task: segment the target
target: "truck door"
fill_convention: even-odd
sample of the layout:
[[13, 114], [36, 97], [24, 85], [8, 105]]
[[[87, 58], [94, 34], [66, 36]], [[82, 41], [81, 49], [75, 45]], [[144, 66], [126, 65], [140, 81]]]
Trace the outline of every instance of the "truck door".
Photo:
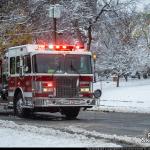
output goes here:
[[25, 87], [24, 88], [25, 95], [26, 97], [30, 97], [32, 94], [32, 82], [31, 67], [31, 59], [30, 55], [25, 55], [23, 58], [23, 68], [24, 82], [23, 80], [24, 84]]
[[21, 88], [23, 91], [24, 96], [27, 97], [30, 95], [31, 97], [32, 87], [32, 83], [31, 68], [31, 62], [30, 55], [26, 55], [24, 56], [18, 56], [18, 58], [16, 58], [16, 64], [19, 64], [17, 65], [18, 67], [17, 66], [16, 71], [19, 75], [19, 77], [17, 79], [17, 86]]
[[14, 94], [14, 92], [16, 88], [16, 57], [12, 56], [14, 57], [10, 57], [9, 59], [9, 62], [10, 74], [8, 78], [8, 95], [9, 99], [11, 99], [12, 101]]

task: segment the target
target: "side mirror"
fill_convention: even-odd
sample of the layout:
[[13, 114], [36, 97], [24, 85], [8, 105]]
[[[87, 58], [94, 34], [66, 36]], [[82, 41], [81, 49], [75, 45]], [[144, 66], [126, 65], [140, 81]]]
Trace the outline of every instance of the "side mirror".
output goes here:
[[101, 97], [102, 93], [103, 92], [99, 89], [98, 89], [96, 90], [95, 90], [93, 94], [95, 98], [97, 98]]

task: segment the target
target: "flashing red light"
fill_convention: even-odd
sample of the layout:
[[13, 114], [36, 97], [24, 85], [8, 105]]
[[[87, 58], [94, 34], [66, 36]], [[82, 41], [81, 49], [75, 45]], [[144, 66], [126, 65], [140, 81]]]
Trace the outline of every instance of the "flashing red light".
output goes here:
[[73, 50], [74, 48], [74, 46], [72, 45], [70, 45], [66, 47], [70, 50]]
[[74, 48], [79, 49], [80, 49], [80, 46], [77, 46]]
[[63, 49], [66, 49], [68, 47], [64, 45], [63, 47], [62, 45]]
[[53, 87], [53, 83], [52, 82], [48, 82], [50, 83], [47, 83], [47, 87]]
[[[85, 47], [78, 45], [48, 45], [48, 48], [52, 50], [56, 50], [65, 51], [69, 51], [82, 49]], [[44, 47], [43, 46], [43, 48], [44, 48]]]
[[49, 48], [52, 49], [55, 47], [53, 45], [49, 45]]
[[52, 88], [53, 86], [53, 82], [46, 82], [48, 83], [43, 83], [43, 87], [47, 87]]
[[59, 49], [61, 47], [58, 45], [56, 45], [56, 49]]

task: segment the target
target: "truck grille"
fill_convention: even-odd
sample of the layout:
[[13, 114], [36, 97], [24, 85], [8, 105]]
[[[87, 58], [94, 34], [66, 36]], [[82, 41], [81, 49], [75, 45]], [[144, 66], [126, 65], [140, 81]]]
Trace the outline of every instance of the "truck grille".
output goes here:
[[57, 77], [55, 78], [56, 84], [56, 97], [59, 98], [71, 98], [78, 97], [78, 90], [77, 79], [79, 78], [75, 77]]

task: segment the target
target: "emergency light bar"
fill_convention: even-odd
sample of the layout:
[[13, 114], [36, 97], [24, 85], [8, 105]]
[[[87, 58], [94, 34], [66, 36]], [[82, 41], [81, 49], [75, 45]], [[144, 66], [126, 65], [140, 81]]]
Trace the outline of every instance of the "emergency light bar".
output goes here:
[[54, 50], [67, 51], [72, 51], [75, 47], [72, 45], [50, 45], [48, 46], [50, 50]]
[[84, 46], [74, 45], [53, 45], [49, 44], [51, 45], [38, 45], [38, 50], [50, 50], [63, 51], [75, 51], [80, 49], [84, 49]]

